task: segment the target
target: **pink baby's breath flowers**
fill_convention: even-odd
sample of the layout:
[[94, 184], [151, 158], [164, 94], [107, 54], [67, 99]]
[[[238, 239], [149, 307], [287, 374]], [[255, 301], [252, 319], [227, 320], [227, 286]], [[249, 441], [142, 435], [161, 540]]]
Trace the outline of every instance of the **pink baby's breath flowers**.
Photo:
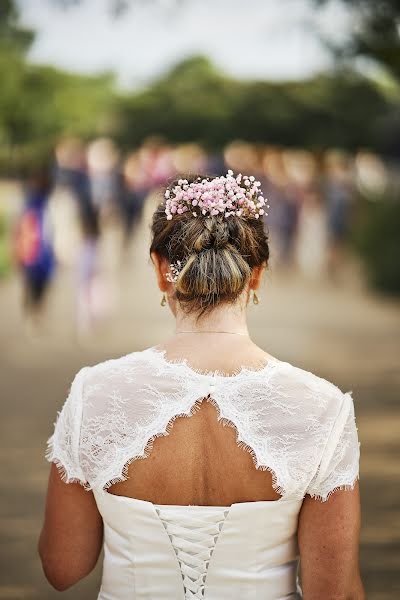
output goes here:
[[187, 179], [179, 179], [177, 183], [165, 191], [165, 212], [169, 221], [175, 214], [181, 215], [190, 210], [192, 217], [205, 216], [216, 216], [221, 215], [225, 218], [232, 216], [238, 216], [246, 218], [259, 218], [266, 213], [265, 208], [269, 207], [260, 189], [261, 183], [255, 180], [255, 176], [247, 176], [240, 174], [235, 177], [230, 169], [225, 176], [217, 177], [212, 179], [200, 178], [190, 184]]

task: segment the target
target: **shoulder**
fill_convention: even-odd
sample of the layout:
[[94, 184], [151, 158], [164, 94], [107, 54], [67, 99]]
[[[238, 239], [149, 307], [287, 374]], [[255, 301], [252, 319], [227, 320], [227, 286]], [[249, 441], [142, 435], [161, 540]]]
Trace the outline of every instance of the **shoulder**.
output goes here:
[[288, 362], [278, 361], [273, 380], [277, 388], [294, 400], [302, 400], [302, 405], [305, 409], [307, 406], [317, 412], [339, 412], [345, 402], [351, 401], [351, 392], [343, 392], [341, 388], [337, 385], [329, 380], [315, 373], [296, 366]]
[[149, 349], [133, 352], [119, 357], [111, 358], [93, 365], [84, 367], [77, 375], [81, 377], [85, 390], [90, 390], [93, 385], [97, 389], [101, 389], [102, 385], [109, 381], [124, 380], [133, 381], [135, 377], [139, 376], [140, 372], [148, 371], [149, 359]]
[[279, 361], [279, 372], [286, 378], [288, 382], [301, 385], [315, 389], [321, 389], [329, 393], [334, 393], [341, 390], [336, 384], [325, 378], [313, 372], [297, 366], [291, 363], [283, 361]]

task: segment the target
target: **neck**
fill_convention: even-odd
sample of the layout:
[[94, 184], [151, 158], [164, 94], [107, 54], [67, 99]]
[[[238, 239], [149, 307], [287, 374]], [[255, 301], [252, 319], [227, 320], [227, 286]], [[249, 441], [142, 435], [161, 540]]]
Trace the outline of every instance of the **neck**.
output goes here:
[[176, 332], [192, 332], [201, 333], [212, 332], [239, 333], [248, 335], [246, 312], [244, 308], [238, 304], [224, 304], [215, 308], [209, 313], [207, 313], [198, 319], [196, 315], [186, 314], [182, 311], [178, 310], [176, 316]]

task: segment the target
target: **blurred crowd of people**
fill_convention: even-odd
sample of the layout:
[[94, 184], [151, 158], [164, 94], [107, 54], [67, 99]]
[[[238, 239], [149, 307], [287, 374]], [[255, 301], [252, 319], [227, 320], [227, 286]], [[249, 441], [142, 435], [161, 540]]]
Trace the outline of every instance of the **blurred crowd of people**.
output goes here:
[[35, 171], [25, 186], [25, 204], [17, 224], [14, 240], [14, 254], [23, 276], [27, 314], [34, 318], [40, 311], [58, 265], [74, 265], [76, 272], [76, 321], [78, 334], [85, 334], [108, 312], [110, 290], [102, 276], [104, 256], [100, 253], [101, 242], [110, 230], [119, 232], [120, 250], [116, 264], [134, 243], [145, 204], [169, 181], [179, 174], [201, 174], [222, 175], [227, 169], [257, 176], [271, 207], [266, 221], [271, 241], [271, 261], [275, 269], [300, 269], [308, 278], [333, 277], [340, 270], [347, 238], [352, 225], [358, 192], [379, 193], [385, 184], [385, 168], [380, 158], [365, 151], [353, 156], [333, 150], [318, 154], [303, 150], [254, 145], [238, 141], [231, 142], [220, 154], [208, 153], [198, 144], [171, 145], [157, 138], [148, 139], [140, 148], [123, 156], [111, 139], [101, 138], [86, 144], [78, 139], [64, 139], [56, 146], [52, 168]]

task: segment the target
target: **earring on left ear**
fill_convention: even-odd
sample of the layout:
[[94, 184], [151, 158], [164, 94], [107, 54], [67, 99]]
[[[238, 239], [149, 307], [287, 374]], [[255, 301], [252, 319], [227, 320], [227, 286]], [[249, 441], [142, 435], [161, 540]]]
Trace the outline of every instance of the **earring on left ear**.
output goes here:
[[259, 303], [259, 298], [256, 292], [254, 290], [253, 292], [253, 303], [254, 305], [258, 305]]
[[160, 303], [161, 307], [164, 307], [167, 303], [167, 299], [165, 294], [165, 292], [162, 296]]

